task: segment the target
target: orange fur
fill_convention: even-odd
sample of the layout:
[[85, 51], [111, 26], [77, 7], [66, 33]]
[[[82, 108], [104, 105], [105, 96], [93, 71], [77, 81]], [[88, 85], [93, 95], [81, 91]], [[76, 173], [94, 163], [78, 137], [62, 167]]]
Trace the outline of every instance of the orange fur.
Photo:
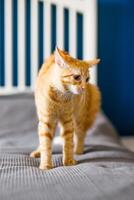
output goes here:
[[[57, 123], [60, 122], [61, 130], [61, 135], [63, 138], [63, 165], [72, 165], [76, 163], [73, 157], [73, 151], [78, 154], [83, 153], [84, 141], [85, 136], [87, 131], [92, 125], [95, 119], [96, 115], [100, 108], [100, 93], [96, 86], [94, 86], [88, 82], [89, 72], [89, 68], [93, 65], [98, 63], [100, 59], [95, 59], [91, 61], [84, 61], [72, 58], [70, 55], [65, 52], [60, 50], [57, 48], [55, 55], [51, 55], [49, 59], [44, 63], [41, 69], [37, 78], [35, 92], [35, 99], [37, 110], [38, 117], [39, 121], [38, 131], [39, 137], [39, 146], [37, 150], [31, 153], [31, 157], [37, 157], [41, 156], [40, 169], [48, 169], [52, 168], [52, 141]], [[75, 147], [73, 141], [73, 137], [75, 137]]]

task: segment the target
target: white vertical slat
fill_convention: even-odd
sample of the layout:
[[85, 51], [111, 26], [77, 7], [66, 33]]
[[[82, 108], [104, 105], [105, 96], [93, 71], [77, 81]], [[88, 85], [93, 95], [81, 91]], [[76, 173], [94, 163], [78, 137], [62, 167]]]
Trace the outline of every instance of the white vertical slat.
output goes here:
[[44, 38], [44, 59], [48, 58], [50, 56], [51, 52], [51, 5], [49, 1], [44, 1], [44, 32], [43, 30], [44, 34], [43, 32]]
[[25, 50], [26, 52], [25, 45], [25, 0], [18, 0], [18, 86], [20, 90], [23, 89], [25, 89], [25, 73], [26, 75], [25, 70]]
[[76, 11], [70, 8], [69, 13], [69, 52], [71, 56], [76, 57], [77, 54], [76, 49], [77, 51], [76, 44], [77, 35], [76, 32]]
[[56, 32], [57, 40], [57, 46], [62, 49], [64, 49], [64, 8], [62, 6], [58, 5], [57, 5], [56, 9], [57, 7], [57, 13], [56, 20], [57, 18], [56, 22], [56, 26], [57, 34]]
[[5, 58], [4, 57], [5, 61], [5, 86], [7, 89], [11, 89], [12, 87], [12, 0], [5, 0], [4, 3], [4, 10], [5, 8], [4, 12], [5, 12], [4, 16], [5, 22], [4, 20], [5, 26], [4, 24], [5, 30], [4, 29], [5, 34], [5, 54], [4, 52]]
[[[91, 1], [87, 1], [87, 8], [85, 12], [84, 11], [84, 16], [83, 20], [84, 24], [84, 31], [83, 38], [84, 44], [83, 42], [84, 48], [84, 59], [86, 59], [87, 60], [96, 58], [97, 54], [97, 1], [95, 0], [89, 0]], [[95, 84], [97, 83], [97, 68], [94, 66], [91, 70], [90, 68], [91, 74], [91, 82]]]
[[[84, 12], [86, 7], [85, 1], [87, 0], [77, 0], [78, 1], [74, 0], [41, 0], [39, 1], [44, 1], [51, 2], [51, 4], [63, 6], [61, 7], [65, 7], [70, 9], [71, 8], [77, 10], [77, 12]], [[89, 1], [91, 0], [88, 0]]]
[[38, 70], [38, 42], [38, 0], [31, 0], [31, 87], [34, 88], [36, 78]]

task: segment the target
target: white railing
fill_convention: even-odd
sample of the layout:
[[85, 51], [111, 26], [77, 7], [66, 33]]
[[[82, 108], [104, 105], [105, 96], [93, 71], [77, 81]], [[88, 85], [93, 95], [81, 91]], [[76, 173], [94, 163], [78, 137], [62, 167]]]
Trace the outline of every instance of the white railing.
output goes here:
[[[56, 43], [60, 48], [64, 49], [64, 10], [66, 7], [69, 11], [69, 52], [72, 56], [76, 57], [77, 53], [77, 42], [76, 44], [77, 31], [76, 14], [80, 12], [83, 16], [83, 58], [88, 60], [96, 57], [97, 47], [97, 0], [45, 0], [41, 0], [44, 6], [43, 12], [44, 24], [44, 45], [44, 59], [51, 54], [51, 6], [52, 4], [56, 5], [56, 18], [59, 20], [56, 20], [56, 27], [57, 32], [56, 37]], [[18, 38], [18, 85], [13, 87], [12, 80], [12, 73], [13, 69], [12, 62], [13, 57], [12, 50], [12, 11], [13, 13], [12, 6], [13, 0], [4, 0], [4, 9], [5, 7], [4, 15], [5, 31], [4, 29], [5, 37], [5, 48], [4, 46], [5, 54], [5, 86], [0, 87], [0, 93], [2, 94], [3, 92], [8, 93], [26, 91], [33, 90], [36, 76], [38, 71], [38, 35], [38, 4], [39, 0], [35, 0], [31, 0], [31, 34], [30, 36], [31, 40], [30, 44], [31, 44], [30, 50], [31, 54], [31, 84], [28, 88], [25, 83], [26, 69], [25, 55], [26, 49], [25, 41], [26, 35], [25, 27], [26, 19], [26, 10], [25, 8], [26, 0], [18, 0], [18, 13], [18, 31], [17, 29]], [[97, 83], [97, 75], [96, 68], [93, 68], [91, 78], [93, 83]]]

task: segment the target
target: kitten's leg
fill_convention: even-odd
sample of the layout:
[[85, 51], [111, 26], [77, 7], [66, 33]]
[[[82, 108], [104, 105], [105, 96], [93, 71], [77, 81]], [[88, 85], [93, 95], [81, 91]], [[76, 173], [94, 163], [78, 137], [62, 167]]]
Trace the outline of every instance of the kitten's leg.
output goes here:
[[63, 138], [63, 164], [64, 166], [68, 166], [76, 164], [76, 162], [73, 157], [74, 156], [73, 149], [73, 134], [74, 132], [72, 120], [71, 118], [65, 121], [62, 121], [61, 127], [62, 131], [61, 130], [61, 135]]
[[41, 159], [40, 163], [40, 167], [39, 168], [43, 170], [50, 169], [52, 168], [52, 141], [54, 133], [54, 131], [55, 127], [50, 124], [53, 124], [54, 126], [54, 122], [48, 120], [47, 122], [39, 122], [39, 127], [38, 134], [39, 132], [39, 137], [40, 147], [39, 145]]
[[40, 156], [40, 151], [39, 146], [37, 149], [32, 152], [31, 151], [30, 157], [37, 158], [41, 157]]
[[85, 133], [86, 132], [82, 131], [78, 130], [80, 131], [75, 131], [74, 138], [75, 139], [74, 152], [76, 154], [82, 154], [84, 150], [84, 145]]

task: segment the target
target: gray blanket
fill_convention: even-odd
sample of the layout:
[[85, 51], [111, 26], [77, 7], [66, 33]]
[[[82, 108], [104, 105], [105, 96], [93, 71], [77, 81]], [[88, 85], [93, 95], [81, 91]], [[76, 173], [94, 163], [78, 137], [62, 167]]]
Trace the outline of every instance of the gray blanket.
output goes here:
[[62, 164], [61, 144], [58, 139], [58, 130], [57, 128], [56, 139], [54, 143], [53, 154], [53, 159], [54, 169], [47, 171], [42, 171], [38, 169], [39, 163], [39, 159], [29, 158], [29, 152], [36, 147], [38, 143], [37, 130], [36, 132], [37, 122], [34, 103], [32, 94], [17, 94], [19, 95], [1, 96], [0, 99], [0, 200], [48, 200], [70, 200], [68, 199], [77, 200], [129, 200], [134, 200], [134, 154], [126, 149], [122, 146], [115, 130], [104, 114], [98, 114], [96, 121], [91, 129], [90, 129], [86, 138], [84, 154], [79, 156], [74, 156], [78, 162], [77, 166], [63, 167]]

